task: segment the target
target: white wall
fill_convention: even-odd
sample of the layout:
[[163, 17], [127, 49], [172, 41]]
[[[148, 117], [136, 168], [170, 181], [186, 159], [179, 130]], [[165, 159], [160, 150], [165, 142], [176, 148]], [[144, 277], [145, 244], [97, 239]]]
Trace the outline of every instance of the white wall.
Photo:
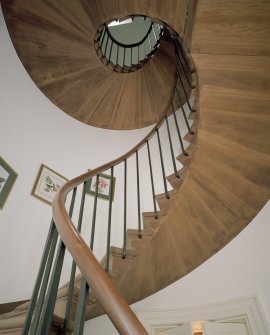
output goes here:
[[[248, 226], [232, 241], [219, 252], [185, 277], [157, 293], [137, 303], [132, 306], [134, 310], [155, 309], [169, 309], [208, 304], [245, 296], [250, 295], [257, 294], [265, 313], [270, 326], [270, 269], [269, 265], [270, 245], [269, 241], [270, 231], [269, 219], [270, 217], [270, 201]], [[102, 334], [113, 335], [118, 334], [109, 320], [106, 316], [103, 316], [87, 322], [84, 334], [98, 333]]]
[[94, 168], [119, 156], [134, 146], [152, 127], [133, 131], [109, 131], [88, 126], [75, 120], [55, 107], [36, 87], [20, 62], [8, 35], [2, 14], [0, 14], [0, 154], [19, 175], [4, 208], [0, 212], [0, 262], [1, 266], [0, 287], [0, 303], [29, 298], [31, 294], [36, 273], [51, 217], [51, 207], [41, 202], [30, 195], [35, 178], [41, 163], [47, 165], [69, 179], [85, 172], [90, 168]]

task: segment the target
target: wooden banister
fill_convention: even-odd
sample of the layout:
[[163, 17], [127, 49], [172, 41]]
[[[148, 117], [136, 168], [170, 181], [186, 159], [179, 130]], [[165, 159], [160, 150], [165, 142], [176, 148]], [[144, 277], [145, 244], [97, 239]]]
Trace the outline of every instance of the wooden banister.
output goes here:
[[145, 330], [120, 293], [116, 288], [111, 280], [93, 254], [75, 227], [68, 214], [65, 207], [65, 200], [67, 195], [70, 191], [90, 178], [122, 162], [134, 154], [138, 150], [146, 144], [155, 134], [164, 121], [164, 115], [166, 115], [172, 100], [174, 99], [174, 94], [176, 82], [176, 75], [175, 82], [172, 88], [171, 94], [168, 105], [166, 107], [164, 114], [160, 120], [145, 137], [132, 149], [125, 154], [114, 160], [71, 180], [64, 185], [56, 195], [53, 205], [53, 217], [61, 238], [74, 259], [82, 274], [120, 334], [127, 335], [139, 335], [147, 334]]
[[[58, 230], [64, 243], [72, 255], [83, 276], [93, 290], [97, 298], [101, 304], [120, 334], [129, 335], [142, 335], [147, 333], [130, 308], [101, 266], [71, 221], [64, 207], [64, 202], [69, 186], [63, 188], [58, 192], [53, 205], [53, 216]], [[68, 184], [73, 184], [73, 181]]]

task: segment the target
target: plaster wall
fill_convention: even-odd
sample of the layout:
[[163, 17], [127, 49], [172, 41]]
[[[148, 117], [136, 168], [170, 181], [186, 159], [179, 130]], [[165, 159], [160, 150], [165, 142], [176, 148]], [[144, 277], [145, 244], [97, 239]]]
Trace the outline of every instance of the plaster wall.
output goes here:
[[31, 196], [31, 191], [41, 162], [69, 179], [73, 178], [87, 171], [120, 156], [137, 144], [142, 137], [148, 133], [151, 127], [132, 131], [112, 131], [100, 129], [83, 124], [64, 113], [51, 103], [39, 90], [31, 80], [20, 61], [9, 37], [3, 17], [0, 10], [0, 132], [0, 155], [19, 175], [4, 207], [0, 212], [0, 262], [1, 266], [0, 287], [0, 303], [26, 299], [30, 297], [38, 266], [51, 219], [51, 207]]

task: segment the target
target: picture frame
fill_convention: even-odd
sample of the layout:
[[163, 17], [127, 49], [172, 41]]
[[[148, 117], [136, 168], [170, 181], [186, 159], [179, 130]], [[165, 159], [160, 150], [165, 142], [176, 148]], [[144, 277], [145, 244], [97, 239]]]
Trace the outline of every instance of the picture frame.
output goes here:
[[43, 164], [41, 164], [36, 178], [32, 190], [31, 195], [38, 199], [47, 204], [52, 205], [54, 197], [57, 192], [57, 191], [69, 180], [57, 172], [53, 170], [47, 166]]
[[[111, 182], [111, 176], [100, 172], [99, 177], [99, 184], [98, 188], [97, 197], [105, 200], [109, 200], [110, 196], [110, 188], [113, 187], [112, 194], [112, 202], [114, 199], [115, 185], [116, 181], [116, 177], [113, 177], [113, 182]], [[86, 194], [93, 196], [95, 196], [96, 182], [96, 176], [92, 177], [87, 183], [86, 190]]]
[[3, 209], [5, 203], [9, 195], [18, 175], [4, 159], [0, 156], [0, 209]]

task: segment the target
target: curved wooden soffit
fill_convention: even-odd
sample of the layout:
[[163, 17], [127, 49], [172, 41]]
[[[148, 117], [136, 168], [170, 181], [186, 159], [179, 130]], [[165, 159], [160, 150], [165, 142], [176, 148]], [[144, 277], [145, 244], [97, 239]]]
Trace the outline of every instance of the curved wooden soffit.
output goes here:
[[[41, 0], [31, 1], [17, 0], [15, 1], [3, 1], [2, 5], [5, 18], [12, 40], [19, 56], [28, 73], [39, 88], [55, 105], [68, 114], [80, 121], [94, 126], [112, 129], [131, 129], [144, 127], [156, 123], [164, 113], [174, 82], [175, 59], [172, 55], [173, 45], [164, 39], [151, 61], [142, 68], [132, 73], [124, 74], [115, 73], [107, 67], [98, 59], [94, 46], [94, 38], [98, 27], [110, 19], [121, 17], [131, 14], [143, 14], [166, 22], [167, 17], [175, 18], [170, 22], [175, 30], [182, 31], [183, 23], [184, 1], [169, 1], [164, 8], [160, 8], [160, 2], [144, 1], [131, 2], [115, 1], [64, 1], [58, 2]], [[181, 15], [175, 16], [176, 8]]]

